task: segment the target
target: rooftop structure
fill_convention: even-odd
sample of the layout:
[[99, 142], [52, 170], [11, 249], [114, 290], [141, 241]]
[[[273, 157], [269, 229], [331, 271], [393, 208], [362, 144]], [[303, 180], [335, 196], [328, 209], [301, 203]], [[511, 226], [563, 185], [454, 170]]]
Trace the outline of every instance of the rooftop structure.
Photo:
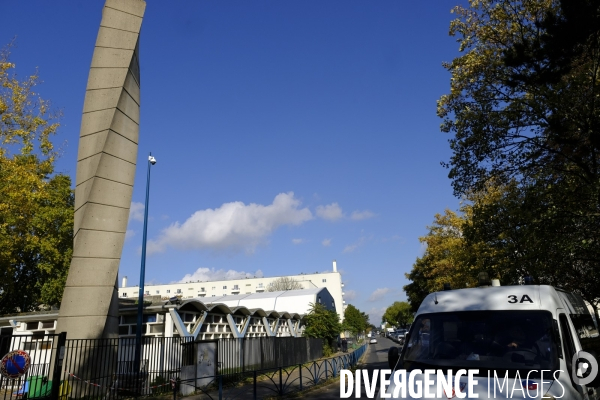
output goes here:
[[[335, 310], [342, 320], [346, 304], [343, 298], [344, 294], [343, 290], [344, 284], [338, 271], [336, 261], [333, 261], [333, 272], [318, 272], [307, 274], [290, 275], [275, 277], [258, 277], [208, 281], [192, 281], [166, 284], [150, 285], [145, 285], [144, 296], [159, 296], [165, 300], [176, 295], [183, 300], [199, 298], [205, 303], [218, 301], [222, 303], [226, 300], [229, 301], [232, 296], [244, 296], [253, 294], [268, 293], [270, 285], [281, 278], [291, 278], [300, 284], [303, 289], [312, 289], [327, 288], [335, 304]], [[127, 287], [127, 280], [125, 276], [122, 287], [118, 289], [120, 298], [137, 298], [139, 290], [138, 286]], [[256, 298], [247, 298], [254, 302]], [[285, 297], [294, 295], [289, 293]], [[288, 301], [283, 299], [280, 301]]]

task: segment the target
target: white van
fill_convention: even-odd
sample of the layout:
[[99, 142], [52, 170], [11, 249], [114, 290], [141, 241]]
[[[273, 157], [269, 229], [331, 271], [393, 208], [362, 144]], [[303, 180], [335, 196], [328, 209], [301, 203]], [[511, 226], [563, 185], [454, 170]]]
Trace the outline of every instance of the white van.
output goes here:
[[[600, 352], [600, 338], [595, 321], [581, 297], [549, 286], [541, 285], [490, 287], [442, 291], [428, 295], [422, 303], [401, 349], [391, 348], [389, 354], [390, 364], [397, 371], [408, 373], [414, 370], [412, 382], [406, 381], [406, 385], [423, 385], [423, 379], [436, 379], [436, 375], [419, 374], [417, 370], [440, 370], [447, 375], [466, 370], [479, 370], [471, 381], [474, 394], [480, 399], [536, 398], [576, 400], [600, 398], [600, 374], [588, 384], [579, 384], [596, 373], [593, 360], [581, 352], [587, 352], [595, 358]], [[467, 377], [461, 375], [459, 389], [465, 391], [458, 394], [446, 390], [444, 398], [465, 398]], [[379, 392], [379, 399], [394, 394], [395, 385], [393, 379], [385, 393]], [[396, 398], [418, 399], [425, 396], [401, 397], [397, 389]]]

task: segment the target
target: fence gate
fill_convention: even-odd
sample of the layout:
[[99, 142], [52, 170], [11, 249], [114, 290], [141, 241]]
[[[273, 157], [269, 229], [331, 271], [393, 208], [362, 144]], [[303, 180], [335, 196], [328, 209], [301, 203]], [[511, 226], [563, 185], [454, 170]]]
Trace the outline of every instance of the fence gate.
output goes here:
[[0, 335], [0, 355], [1, 359], [0, 370], [0, 399], [13, 399], [17, 398], [38, 399], [42, 400], [59, 398], [60, 388], [60, 375], [66, 337], [66, 333], [56, 334], [47, 334], [42, 332], [31, 335]]

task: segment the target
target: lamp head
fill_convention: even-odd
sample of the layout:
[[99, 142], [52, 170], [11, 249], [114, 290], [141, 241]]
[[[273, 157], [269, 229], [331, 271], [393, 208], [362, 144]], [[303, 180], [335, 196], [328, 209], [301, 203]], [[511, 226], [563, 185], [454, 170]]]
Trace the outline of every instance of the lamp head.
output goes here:
[[152, 165], [155, 165], [157, 161], [156, 161], [155, 157], [151, 156], [150, 155], [148, 159], [149, 161]]

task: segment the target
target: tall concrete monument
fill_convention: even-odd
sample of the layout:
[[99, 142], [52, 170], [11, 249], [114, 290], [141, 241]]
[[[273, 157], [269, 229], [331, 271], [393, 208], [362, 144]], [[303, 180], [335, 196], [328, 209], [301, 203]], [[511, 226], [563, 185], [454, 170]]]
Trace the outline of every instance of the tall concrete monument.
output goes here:
[[73, 256], [60, 309], [57, 331], [68, 332], [68, 338], [79, 339], [116, 337], [118, 333], [118, 298], [117, 287], [118, 271], [128, 220], [135, 174], [138, 145], [140, 106], [140, 81], [138, 47], [141, 26], [146, 4], [144, 0], [106, 0], [90, 69], [84, 104], [79, 143], [76, 177]]

